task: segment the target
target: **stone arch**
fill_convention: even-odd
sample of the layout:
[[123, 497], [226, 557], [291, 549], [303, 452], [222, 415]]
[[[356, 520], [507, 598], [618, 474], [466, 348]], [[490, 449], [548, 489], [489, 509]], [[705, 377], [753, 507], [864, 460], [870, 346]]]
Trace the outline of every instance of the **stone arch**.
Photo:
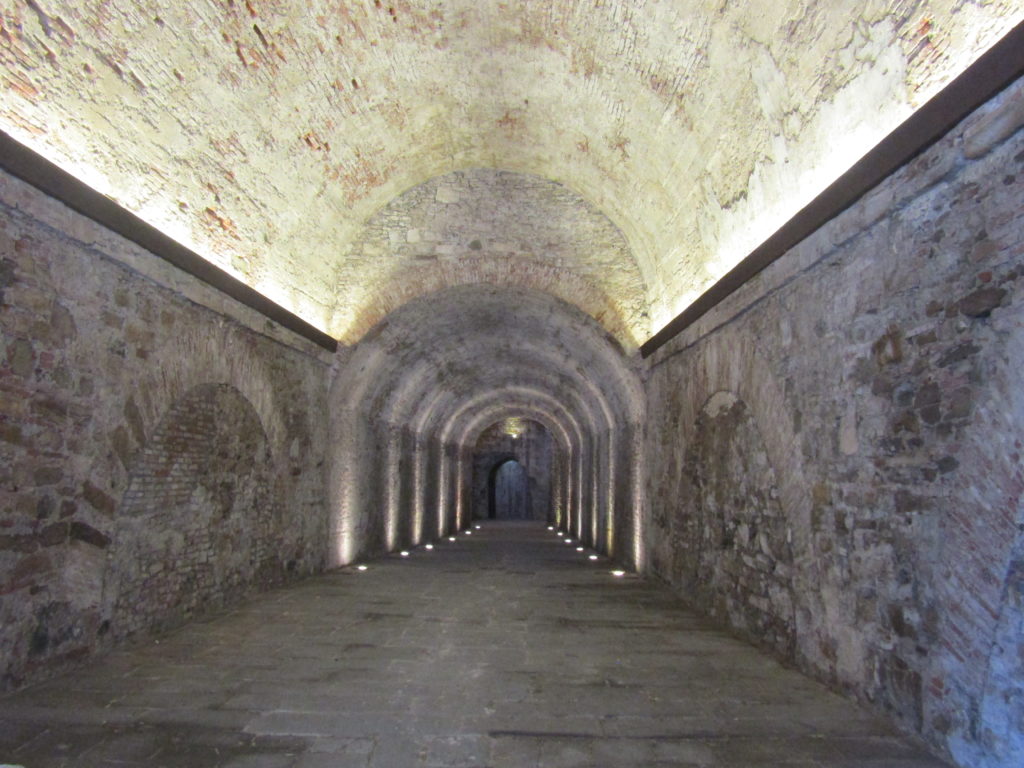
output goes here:
[[[453, 171], [425, 179], [401, 192], [363, 221], [348, 246], [348, 255], [336, 283], [330, 332], [344, 342], [355, 343], [392, 311], [417, 298], [455, 286], [476, 285], [516, 286], [552, 294], [588, 313], [627, 348], [634, 349], [651, 334], [647, 312], [647, 282], [625, 236], [604, 212], [563, 183], [519, 171], [481, 167]], [[386, 264], [376, 257], [388, 253]]]
[[260, 355], [225, 355], [223, 350], [246, 342], [230, 325], [224, 324], [211, 328], [183, 328], [171, 336], [167, 343], [151, 352], [151, 374], [142, 378], [127, 399], [126, 417], [137, 422], [128, 426], [140, 444], [146, 442], [146, 438], [164, 414], [167, 403], [177, 401], [195, 388], [206, 384], [217, 383], [232, 386], [247, 401], [257, 416], [269, 441], [276, 451], [283, 450], [287, 437], [287, 430], [272, 373], [268, 370], [266, 361]]
[[811, 499], [804, 477], [802, 454], [792, 415], [784, 394], [766, 360], [758, 353], [755, 340], [745, 334], [737, 334], [727, 344], [728, 354], [721, 354], [722, 347], [708, 350], [701, 358], [701, 362], [692, 380], [687, 381], [693, 395], [688, 400], [689, 411], [683, 414], [682, 424], [694, 425], [698, 414], [714, 393], [721, 391], [732, 392], [749, 407], [751, 415], [764, 442], [779, 481], [780, 504], [793, 520], [794, 540], [799, 552], [809, 552], [809, 540]]
[[115, 636], [171, 626], [205, 610], [234, 602], [252, 587], [278, 583], [290, 565], [284, 548], [283, 499], [273, 469], [272, 450], [262, 423], [251, 403], [234, 387], [216, 382], [195, 386], [166, 410], [130, 469], [128, 485], [118, 509], [113, 540], [109, 550], [104, 589], [105, 613]]
[[[744, 332], [729, 327], [720, 330], [729, 337], [714, 347], [698, 346], [688, 354], [689, 359], [678, 373], [686, 382], [686, 396], [677, 398], [678, 407], [651, 438], [660, 442], [653, 450], [663, 449], [675, 458], [674, 476], [651, 480], [657, 485], [676, 489], [675, 498], [685, 498], [687, 490], [681, 487], [687, 452], [695, 441], [701, 414], [717, 393], [724, 392], [744, 403], [748, 417], [762, 442], [768, 462], [774, 472], [779, 509], [787, 522], [792, 555], [791, 592], [799, 597], [793, 612], [794, 653], [799, 656], [814, 655], [816, 651], [810, 648], [814, 627], [822, 622], [825, 615], [815, 588], [817, 566], [812, 534], [812, 495], [805, 478], [801, 446], [791, 411], [779, 382], [768, 363], [757, 350], [756, 339]], [[677, 537], [676, 520], [657, 520], [652, 530], [667, 530], [669, 535], [648, 539], [647, 545], [663, 568], [674, 568], [670, 539]], [[677, 584], [680, 576], [670, 573], [662, 574]]]
[[1020, 385], [1020, 372], [1024, 367], [1024, 305], [1016, 304], [994, 311], [990, 323], [1005, 345], [984, 377], [958, 451], [959, 464], [949, 491], [951, 500], [939, 522], [939, 531], [931, 560], [936, 563], [934, 605], [938, 633], [927, 674], [933, 684], [926, 689], [923, 727], [947, 739], [953, 757], [964, 764], [993, 765], [1017, 764], [1024, 753], [1024, 736], [1019, 727], [1024, 718], [1024, 563], [1024, 390]]

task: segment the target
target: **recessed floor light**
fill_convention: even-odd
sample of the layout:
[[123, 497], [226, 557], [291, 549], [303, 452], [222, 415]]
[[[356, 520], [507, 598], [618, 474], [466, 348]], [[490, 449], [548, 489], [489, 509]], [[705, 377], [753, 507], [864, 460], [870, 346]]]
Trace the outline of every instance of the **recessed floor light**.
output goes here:
[[592, 554], [588, 556], [591, 561], [595, 561], [598, 559], [598, 555], [594, 554]]
[[580, 546], [576, 548], [577, 553], [578, 552], [583, 552], [585, 548], [581, 546]]
[[366, 571], [369, 567], [363, 564], [359, 564], [361, 565], [356, 566], [358, 571]]
[[400, 552], [400, 555], [403, 557], [407, 557], [410, 555], [409, 551], [404, 550]]
[[614, 570], [610, 572], [612, 573], [611, 574], [616, 577], [622, 577], [626, 574], [624, 570]]
[[430, 543], [427, 544], [423, 547], [428, 550], [432, 550], [434, 547], [434, 545]]
[[451, 536], [447, 539], [451, 542], [455, 542], [456, 541], [456, 537], [455, 536]]

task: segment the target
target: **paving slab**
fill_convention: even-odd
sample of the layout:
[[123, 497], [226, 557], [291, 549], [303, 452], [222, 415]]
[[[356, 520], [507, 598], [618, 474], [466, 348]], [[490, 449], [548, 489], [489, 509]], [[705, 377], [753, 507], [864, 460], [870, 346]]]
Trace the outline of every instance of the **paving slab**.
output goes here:
[[264, 594], [230, 611], [91, 661], [87, 667], [0, 699], [0, 764], [40, 768], [349, 768], [614, 768], [641, 767], [939, 768], [944, 765], [878, 718], [694, 615], [663, 586], [634, 576], [616, 577], [606, 559], [591, 560], [541, 525], [488, 522], [471, 536], [368, 562], [365, 572], [350, 567]]

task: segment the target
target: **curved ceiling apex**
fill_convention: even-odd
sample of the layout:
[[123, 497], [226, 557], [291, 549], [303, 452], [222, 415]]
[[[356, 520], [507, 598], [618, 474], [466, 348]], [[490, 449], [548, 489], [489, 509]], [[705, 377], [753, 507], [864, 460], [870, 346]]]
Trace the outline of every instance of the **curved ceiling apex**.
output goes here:
[[449, 391], [438, 391], [426, 396], [423, 407], [411, 422], [414, 433], [420, 435], [436, 433], [443, 443], [448, 439], [455, 423], [461, 418], [477, 419], [481, 413], [496, 409], [510, 409], [551, 414], [561, 414], [576, 430], [580, 428], [579, 419], [587, 417], [590, 424], [592, 414], [584, 410], [575, 414], [564, 399], [557, 398], [536, 383], [532, 384], [518, 382], [484, 391], [469, 398], [459, 398]]
[[[544, 264], [535, 284], [578, 280], [571, 293], [621, 339], [659, 329], [1024, 18], [1020, 0], [833, 0], [752, 0], [740, 4], [712, 0], [470, 0], [199, 2], [64, 0], [4, 4], [0, 20], [8, 41], [0, 100], [0, 126], [27, 145], [313, 325], [350, 339], [372, 323], [374, 295], [394, 290], [393, 307], [410, 295], [385, 279], [389, 254], [365, 254], [367, 277], [351, 247], [368, 220], [413, 184], [459, 168], [501, 167], [556, 180], [580, 192], [620, 228], [636, 260], [637, 274], [596, 283], [581, 261]], [[465, 267], [465, 281], [529, 282], [516, 269], [503, 274], [500, 256], [492, 266]], [[439, 267], [427, 274], [435, 286], [459, 280]], [[354, 281], [338, 296], [339, 276]]]
[[593, 431], [595, 424], [592, 419], [584, 419], [592, 414], [585, 412], [574, 412], [563, 400], [546, 390], [533, 386], [516, 383], [481, 392], [463, 400], [449, 413], [441, 414], [443, 419], [439, 435], [444, 441], [452, 435], [453, 430], [488, 419], [491, 412], [507, 408], [524, 409], [537, 409], [564, 417], [578, 430], [585, 427]]
[[491, 168], [473, 168], [440, 174], [404, 191], [370, 216], [339, 254], [330, 332], [344, 342], [355, 342], [381, 319], [411, 299], [448, 287], [469, 284], [527, 287], [552, 294], [590, 314], [626, 348], [635, 348], [650, 335], [646, 283], [643, 272], [624, 235], [605, 214], [569, 187], [538, 175]]
[[413, 300], [392, 312], [356, 345], [331, 388], [342, 407], [378, 417], [389, 423], [414, 424], [435, 423], [483, 394], [509, 391], [509, 387], [532, 388], [557, 398], [580, 418], [607, 428], [619, 420], [633, 421], [640, 415], [638, 361], [628, 356], [596, 321], [569, 303], [537, 290], [486, 285], [451, 287]]
[[363, 336], [354, 348], [354, 354], [359, 355], [365, 350], [380, 348], [406, 356], [436, 355], [439, 350], [449, 349], [465, 352], [468, 344], [477, 343], [497, 348], [519, 334], [518, 344], [541, 347], [550, 345], [551, 337], [562, 338], [570, 357], [595, 356], [606, 353], [625, 359], [627, 350], [590, 315], [572, 303], [548, 291], [529, 286], [483, 283], [447, 286], [414, 297], [394, 309]]
[[524, 416], [538, 420], [545, 424], [565, 447], [580, 445], [586, 437], [594, 432], [592, 423], [583, 423], [562, 402], [548, 393], [521, 387], [511, 387], [503, 390], [487, 393], [465, 403], [457, 410], [447, 416], [438, 433], [442, 442], [451, 442], [463, 446], [471, 445], [487, 427], [508, 416]]
[[537, 404], [495, 404], [479, 412], [463, 426], [456, 442], [464, 447], [472, 447], [483, 432], [509, 418], [518, 418], [532, 420], [542, 424], [553, 436], [562, 448], [569, 449], [582, 444], [585, 438], [593, 436], [581, 431], [580, 426], [569, 414], [561, 414], [555, 409], [546, 409]]

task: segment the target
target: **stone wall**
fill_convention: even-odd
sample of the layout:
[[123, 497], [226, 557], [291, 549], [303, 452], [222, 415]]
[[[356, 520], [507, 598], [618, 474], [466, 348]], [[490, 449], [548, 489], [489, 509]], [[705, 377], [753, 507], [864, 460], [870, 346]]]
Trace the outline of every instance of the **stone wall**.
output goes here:
[[710, 398], [697, 416], [692, 440], [687, 446], [682, 467], [683, 498], [687, 499], [690, 512], [681, 521], [687, 528], [680, 534], [676, 577], [685, 592], [707, 607], [710, 614], [719, 617], [765, 645], [786, 654], [791, 653], [794, 629], [792, 596], [790, 588], [793, 560], [788, 525], [780, 507], [777, 480], [764, 443], [745, 403], [730, 392], [720, 391]]
[[1024, 390], [1024, 206], [1024, 85], [1018, 82], [655, 354], [650, 363], [647, 450], [650, 517], [646, 538], [651, 571], [672, 583], [688, 600], [806, 671], [874, 705], [965, 766], [1006, 766], [1024, 761], [1022, 566]]
[[322, 471], [327, 357], [322, 351], [10, 177], [0, 177], [0, 519], [0, 645], [4, 650], [3, 687], [15, 686], [82, 658], [126, 634], [166, 627], [291, 576], [318, 571], [325, 563], [326, 520]]

